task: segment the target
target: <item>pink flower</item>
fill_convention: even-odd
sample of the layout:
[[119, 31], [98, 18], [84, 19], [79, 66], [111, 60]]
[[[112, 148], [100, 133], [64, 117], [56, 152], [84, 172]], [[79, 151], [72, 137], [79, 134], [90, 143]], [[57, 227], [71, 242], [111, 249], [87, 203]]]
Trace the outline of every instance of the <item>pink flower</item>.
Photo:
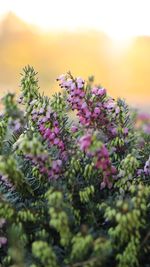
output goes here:
[[97, 115], [101, 114], [100, 113], [100, 109], [97, 107], [94, 108], [94, 113]]
[[119, 114], [120, 110], [121, 109], [117, 106], [115, 110], [115, 113], [118, 114]]
[[97, 95], [98, 89], [98, 87], [93, 87], [95, 88], [92, 88], [91, 92], [95, 95]]
[[150, 123], [149, 125], [145, 125], [143, 126], [143, 130], [146, 134], [150, 134]]
[[61, 131], [60, 130], [58, 127], [54, 127], [54, 133], [57, 134]]
[[74, 90], [76, 87], [75, 83], [72, 83], [71, 86], [71, 90]]
[[106, 105], [104, 105], [106, 109], [110, 110], [114, 109], [115, 105], [115, 102], [111, 99], [106, 103], [104, 104]]
[[71, 131], [74, 133], [78, 131], [78, 130], [77, 126], [73, 125], [72, 124]]
[[0, 237], [0, 248], [7, 243], [7, 238], [3, 237]]
[[105, 188], [106, 187], [106, 183], [104, 181], [102, 182], [101, 183], [100, 190], [101, 188], [101, 190]]
[[124, 127], [126, 128], [123, 129], [124, 135], [128, 135], [128, 128]]
[[60, 75], [57, 79], [58, 81], [62, 82], [66, 80], [66, 74], [64, 74]]
[[46, 116], [47, 119], [50, 119], [50, 113], [51, 112], [47, 111]]
[[49, 138], [51, 134], [51, 131], [48, 127], [45, 131], [44, 136], [44, 138]]
[[57, 145], [59, 142], [59, 138], [55, 138], [54, 140], [54, 144]]
[[109, 154], [107, 148], [103, 145], [100, 151], [100, 152], [103, 158], [104, 157], [109, 157]]
[[106, 89], [102, 88], [101, 88], [96, 87], [92, 88], [92, 93], [97, 96], [102, 96], [106, 95]]
[[86, 110], [85, 111], [85, 116], [86, 118], [90, 118], [91, 114], [91, 113], [88, 109]]
[[81, 107], [81, 109], [86, 110], [87, 108], [87, 103], [85, 102], [84, 101]]
[[85, 151], [90, 147], [91, 143], [92, 140], [91, 135], [88, 134], [86, 135], [82, 137], [81, 137], [79, 141], [81, 150]]
[[55, 133], [52, 132], [49, 136], [49, 140], [54, 140], [55, 136]]
[[44, 112], [44, 108], [40, 108], [39, 113], [39, 114], [43, 114]]
[[110, 131], [114, 137], [115, 136], [117, 135], [117, 128], [113, 127], [115, 128], [110, 128]]
[[0, 221], [0, 228], [2, 228], [6, 222], [7, 221], [3, 218], [1, 218]]
[[63, 142], [64, 141], [59, 140], [58, 147], [62, 150], [64, 150], [65, 146]]
[[39, 129], [41, 133], [45, 132], [45, 128], [43, 124], [41, 124], [39, 128]]
[[97, 95], [99, 96], [103, 96], [106, 95], [106, 89], [105, 88], [102, 88], [98, 89]]
[[59, 124], [57, 120], [56, 119], [53, 123], [54, 126], [58, 126]]
[[77, 84], [77, 86], [79, 89], [83, 88], [84, 84], [84, 80], [82, 78], [78, 77], [76, 80]]

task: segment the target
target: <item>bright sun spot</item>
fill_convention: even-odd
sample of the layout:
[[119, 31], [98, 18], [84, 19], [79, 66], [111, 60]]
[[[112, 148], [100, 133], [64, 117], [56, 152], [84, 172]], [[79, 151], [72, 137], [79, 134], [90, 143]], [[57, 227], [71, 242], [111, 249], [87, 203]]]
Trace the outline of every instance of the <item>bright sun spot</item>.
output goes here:
[[105, 32], [107, 34], [116, 42], [122, 44], [127, 44], [130, 39], [135, 36], [140, 35], [150, 35], [150, 18], [149, 14], [150, 4], [150, 0], [81, 0], [57, 0], [53, 1], [49, 0], [12, 0], [0, 0], [0, 7], [1, 5], [0, 13], [1, 15], [7, 12], [11, 11], [27, 22], [38, 26], [44, 30], [68, 30], [89, 29], [93, 29]]

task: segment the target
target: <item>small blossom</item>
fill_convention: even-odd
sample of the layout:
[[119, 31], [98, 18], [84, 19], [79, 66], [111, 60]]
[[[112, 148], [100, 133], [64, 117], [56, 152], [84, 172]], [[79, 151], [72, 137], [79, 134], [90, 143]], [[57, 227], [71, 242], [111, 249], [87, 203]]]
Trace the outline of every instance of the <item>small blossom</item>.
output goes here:
[[79, 142], [81, 150], [85, 151], [90, 147], [91, 143], [92, 140], [91, 135], [88, 134], [80, 138]]
[[97, 115], [101, 114], [100, 113], [100, 109], [97, 107], [94, 108], [94, 113]]
[[0, 249], [4, 244], [5, 246], [7, 242], [7, 238], [2, 236], [0, 236]]
[[6, 222], [7, 221], [3, 218], [1, 218], [0, 221], [0, 228], [2, 228]]
[[126, 137], [127, 134], [128, 136], [128, 128], [125, 127], [123, 130], [123, 131]]
[[78, 131], [78, 127], [74, 125], [71, 126], [71, 131], [74, 133]]

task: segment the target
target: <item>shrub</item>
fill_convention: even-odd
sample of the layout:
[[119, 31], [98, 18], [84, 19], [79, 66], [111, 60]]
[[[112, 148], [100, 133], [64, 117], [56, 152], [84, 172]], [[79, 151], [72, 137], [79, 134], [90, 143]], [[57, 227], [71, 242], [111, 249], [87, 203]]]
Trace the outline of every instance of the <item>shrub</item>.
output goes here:
[[24, 267], [90, 267], [107, 266], [130, 267], [139, 266], [148, 267], [150, 262], [150, 222], [149, 217], [150, 207], [149, 203], [150, 197], [150, 134], [148, 130], [148, 123], [137, 126], [138, 115], [128, 107], [124, 100], [115, 100], [108, 95], [106, 89], [100, 86], [95, 86], [92, 76], [87, 82], [80, 78], [74, 78], [70, 72], [57, 78], [62, 91], [49, 98], [39, 93], [37, 75], [32, 67], [26, 66], [23, 71], [21, 82], [21, 95], [17, 104], [14, 94], [7, 94], [3, 99], [3, 112], [0, 117], [0, 254], [1, 266]]

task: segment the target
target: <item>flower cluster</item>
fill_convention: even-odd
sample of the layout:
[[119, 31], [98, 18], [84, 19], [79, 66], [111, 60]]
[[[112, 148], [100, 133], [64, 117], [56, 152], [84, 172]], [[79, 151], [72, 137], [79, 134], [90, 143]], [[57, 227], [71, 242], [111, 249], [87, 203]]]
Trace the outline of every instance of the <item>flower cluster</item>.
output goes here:
[[0, 175], [0, 183], [4, 185], [5, 187], [6, 185], [6, 188], [10, 189], [8, 190], [13, 189], [13, 184], [9, 181], [8, 176], [9, 175]]
[[57, 116], [56, 112], [52, 111], [52, 110], [49, 104], [44, 103], [39, 105], [39, 103], [37, 103], [37, 100], [32, 100], [29, 105], [30, 105], [31, 109], [31, 116], [32, 122], [36, 124], [40, 133], [44, 139], [46, 141], [47, 141], [49, 147], [54, 146], [63, 153], [61, 154], [65, 156], [65, 151], [64, 153], [65, 147], [65, 145], [63, 139], [62, 140], [61, 130]]
[[83, 150], [89, 157], [93, 158], [94, 162], [94, 165], [96, 169], [100, 170], [103, 177], [103, 181], [101, 183], [101, 189], [105, 188], [106, 187], [111, 188], [113, 184], [112, 181], [113, 181], [112, 178], [115, 178], [116, 173], [117, 175], [117, 171], [116, 169], [112, 164], [110, 158], [109, 153], [105, 145], [99, 142], [100, 143], [96, 142], [95, 144], [95, 141], [91, 134], [88, 134], [80, 138], [79, 142], [81, 150]]
[[[47, 127], [46, 123], [50, 122], [46, 114], [46, 116], [39, 120], [39, 130], [44, 139], [48, 141], [48, 145], [50, 146], [53, 145], [55, 146], [62, 151], [64, 151], [65, 147], [63, 140], [62, 142], [61, 134], [61, 130], [59, 126], [59, 122], [58, 122], [57, 118], [55, 118], [52, 122], [50, 127]], [[56, 117], [55, 114], [52, 115], [55, 117]]]
[[42, 174], [41, 175], [49, 180], [53, 179], [57, 179], [58, 177], [62, 175], [63, 171], [62, 169], [63, 161], [58, 156], [56, 157], [50, 154], [47, 149], [44, 148], [43, 144], [37, 140], [35, 136], [31, 138], [30, 138], [26, 136], [22, 136], [19, 141], [18, 144], [18, 150], [20, 155], [20, 153], [25, 157], [26, 161], [32, 163], [32, 166], [34, 171], [38, 170], [38, 174]]
[[[67, 100], [71, 106], [72, 110], [77, 110], [77, 115], [79, 118], [79, 122], [83, 125], [88, 127], [90, 126], [94, 126], [95, 121], [96, 122], [102, 124], [103, 120], [103, 124], [106, 119], [104, 112], [104, 111], [106, 107], [106, 102], [104, 107], [103, 104], [103, 99], [105, 98], [106, 94], [106, 90], [103, 88], [94, 87], [89, 93], [85, 87], [85, 81], [80, 78], [73, 79], [73, 77], [69, 74], [61, 76], [56, 80], [59, 80], [61, 88], [65, 88], [67, 91], [68, 95]], [[109, 106], [108, 104], [108, 108], [110, 108]], [[95, 101], [98, 100], [100, 101]]]
[[[119, 115], [120, 109], [116, 102], [112, 98], [107, 96], [106, 88], [96, 86], [92, 87], [88, 87], [83, 79], [79, 77], [74, 79], [70, 73], [66, 75], [61, 75], [57, 80], [59, 81], [61, 88], [65, 88], [67, 92], [68, 96], [67, 95], [67, 100], [70, 105], [72, 110], [76, 110], [79, 118], [79, 122], [82, 126], [90, 128], [91, 127], [95, 129], [100, 129], [106, 133], [110, 138], [117, 136], [118, 132], [117, 131], [116, 117]], [[77, 127], [73, 127], [71, 131], [77, 131]]]
[[11, 120], [9, 124], [10, 130], [11, 128], [12, 132], [17, 133], [20, 131], [21, 131], [22, 127], [23, 129], [22, 124], [20, 119], [14, 119], [16, 120]]
[[[25, 158], [31, 161], [33, 166], [37, 168], [40, 174], [46, 176], [49, 180], [53, 179], [57, 179], [63, 173], [62, 168], [63, 163], [67, 158], [67, 152], [65, 146], [63, 135], [61, 129], [60, 122], [56, 112], [52, 109], [51, 104], [47, 98], [38, 97], [38, 93], [36, 91], [36, 98], [34, 99], [31, 97], [30, 101], [28, 98], [28, 104], [27, 113], [30, 118], [31, 127], [36, 129], [40, 134], [45, 142], [45, 147], [49, 150], [54, 148], [54, 153], [53, 151], [54, 156], [48, 154], [42, 153], [42, 151], [35, 153], [30, 152], [30, 153], [25, 154]], [[22, 96], [22, 102], [26, 104], [26, 98], [24, 101], [24, 93]], [[25, 95], [26, 93], [27, 87], [25, 90]]]
[[62, 176], [62, 160], [60, 159], [53, 160], [49, 160], [48, 155], [41, 155], [33, 156], [32, 154], [28, 154], [27, 156], [26, 154], [26, 159], [32, 162], [33, 166], [37, 167], [41, 175], [42, 175], [46, 176], [49, 180], [54, 179], [56, 179], [60, 177], [61, 174]]

